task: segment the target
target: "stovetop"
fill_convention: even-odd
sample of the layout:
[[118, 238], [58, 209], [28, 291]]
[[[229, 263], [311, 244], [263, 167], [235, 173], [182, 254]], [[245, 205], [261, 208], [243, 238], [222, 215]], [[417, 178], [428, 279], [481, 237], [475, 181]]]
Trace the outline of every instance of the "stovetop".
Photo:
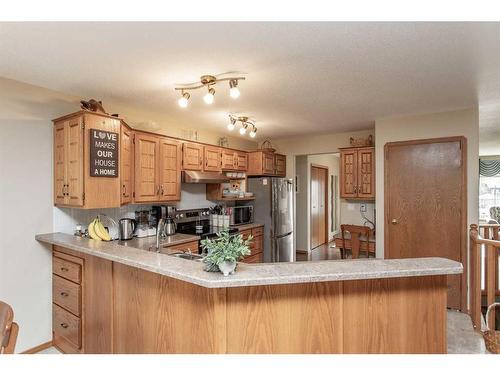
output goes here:
[[[177, 233], [196, 235], [200, 236], [201, 238], [205, 238], [216, 235], [217, 233], [222, 231], [225, 228], [213, 226], [210, 225], [208, 220], [201, 220], [196, 221], [183, 223], [178, 223], [177, 228]], [[235, 233], [239, 231], [235, 228], [228, 228], [229, 233]], [[201, 226], [201, 231], [199, 227], [197, 230], [197, 225]]]

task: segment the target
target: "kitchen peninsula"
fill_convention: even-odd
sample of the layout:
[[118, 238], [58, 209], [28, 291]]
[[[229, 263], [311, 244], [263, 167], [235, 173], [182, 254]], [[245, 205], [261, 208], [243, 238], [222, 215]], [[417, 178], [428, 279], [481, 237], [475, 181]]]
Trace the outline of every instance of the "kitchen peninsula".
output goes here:
[[75, 315], [64, 312], [54, 314], [54, 342], [63, 352], [76, 353], [446, 353], [446, 276], [463, 272], [461, 263], [441, 258], [354, 260], [261, 264], [239, 264], [236, 273], [226, 278], [222, 274], [203, 272], [203, 263], [148, 251], [147, 240], [140, 244], [96, 241], [59, 233], [36, 235], [37, 240], [52, 247], [54, 266], [54, 310], [61, 311], [60, 304], [68, 305], [75, 311]]

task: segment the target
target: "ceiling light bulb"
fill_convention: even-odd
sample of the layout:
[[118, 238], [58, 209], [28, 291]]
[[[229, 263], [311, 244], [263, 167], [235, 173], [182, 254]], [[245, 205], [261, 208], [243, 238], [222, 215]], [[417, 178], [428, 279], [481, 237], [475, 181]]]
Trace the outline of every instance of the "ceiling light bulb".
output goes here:
[[242, 136], [243, 135], [245, 134], [247, 129], [247, 125], [246, 124], [241, 127], [243, 128], [240, 128], [239, 132]]
[[178, 100], [178, 103], [181, 108], [186, 108], [188, 105], [188, 101], [190, 97], [190, 94], [188, 93], [182, 93], [182, 97]]
[[231, 121], [227, 126], [228, 130], [232, 131], [233, 129], [234, 131], [235, 125], [235, 121], [231, 119]]
[[213, 88], [209, 88], [209, 90], [208, 92], [203, 98], [206, 104], [212, 104], [214, 102], [214, 98], [215, 90]]
[[230, 95], [233, 99], [237, 99], [240, 95], [240, 92], [237, 86], [238, 82], [237, 80], [230, 80], [229, 85], [230, 83]]
[[252, 130], [249, 134], [249, 135], [251, 138], [255, 138], [257, 130], [257, 129], [254, 125], [252, 129]]

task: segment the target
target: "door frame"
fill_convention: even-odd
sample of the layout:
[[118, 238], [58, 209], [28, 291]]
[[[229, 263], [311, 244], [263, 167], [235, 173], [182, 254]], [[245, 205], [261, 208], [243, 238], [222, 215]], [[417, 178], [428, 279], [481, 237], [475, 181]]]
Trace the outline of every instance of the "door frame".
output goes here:
[[463, 272], [461, 278], [461, 289], [460, 306], [462, 311], [467, 311], [468, 280], [467, 276], [468, 270], [468, 232], [467, 227], [468, 213], [467, 208], [468, 202], [467, 169], [467, 139], [463, 136], [454, 136], [450, 137], [431, 138], [403, 141], [389, 142], [384, 145], [384, 259], [387, 256], [389, 247], [389, 194], [388, 190], [389, 186], [389, 170], [390, 166], [388, 156], [389, 149], [392, 147], [425, 144], [436, 143], [459, 142], [461, 151], [462, 165], [462, 179], [461, 202], [461, 208], [462, 212], [461, 223], [462, 229], [460, 239], [460, 248], [461, 262], [463, 265]]
[[[325, 228], [325, 243], [315, 246], [317, 247], [329, 242], [329, 229], [328, 222], [329, 218], [328, 216], [329, 206], [329, 202], [328, 198], [329, 194], [329, 169], [327, 166], [311, 163], [309, 171], [309, 189], [311, 193], [309, 199], [310, 208], [309, 211], [309, 221], [310, 225], [309, 225], [311, 230], [312, 215], [312, 172], [313, 168], [317, 168], [326, 171], [326, 178], [324, 182], [324, 186], [326, 194], [325, 195], [325, 210], [324, 220], [323, 224]], [[311, 251], [316, 247], [312, 247], [312, 229], [309, 233], [309, 245]]]

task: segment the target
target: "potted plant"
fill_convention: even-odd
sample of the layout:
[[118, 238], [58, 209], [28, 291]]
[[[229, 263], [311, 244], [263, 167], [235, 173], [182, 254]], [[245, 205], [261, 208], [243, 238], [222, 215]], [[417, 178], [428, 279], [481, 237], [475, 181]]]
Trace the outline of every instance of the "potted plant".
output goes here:
[[250, 254], [250, 250], [249, 246], [253, 238], [251, 235], [244, 241], [242, 235], [230, 235], [228, 230], [226, 229], [218, 233], [215, 239], [205, 239], [201, 241], [202, 249], [207, 252], [204, 262], [206, 264], [205, 271], [212, 272], [222, 272], [226, 276], [234, 272], [237, 262], [243, 257]]

